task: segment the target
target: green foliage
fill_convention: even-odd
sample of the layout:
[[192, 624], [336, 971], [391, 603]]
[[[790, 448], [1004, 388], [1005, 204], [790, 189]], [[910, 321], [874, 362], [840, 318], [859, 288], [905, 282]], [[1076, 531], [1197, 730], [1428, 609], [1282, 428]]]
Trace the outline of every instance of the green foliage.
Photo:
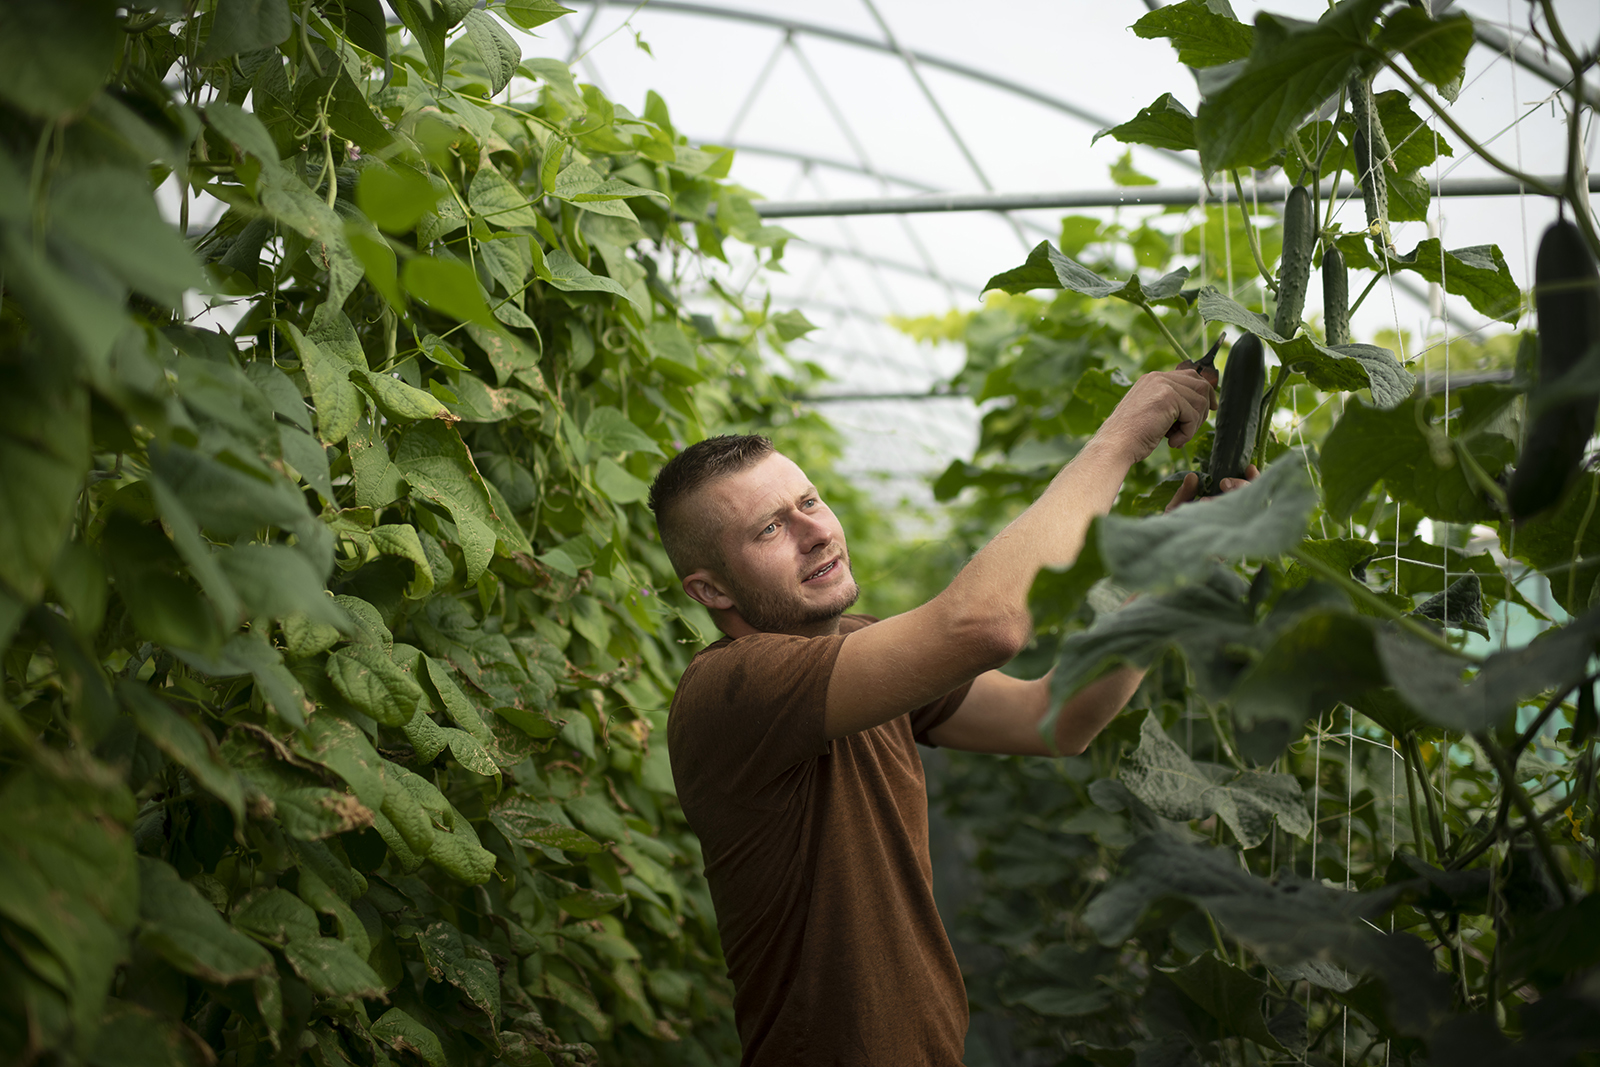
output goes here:
[[[637, 116], [548, 59], [522, 59], [501, 18], [527, 29], [567, 12], [547, 1], [394, 0], [395, 29], [376, 0], [217, 0], [126, 12], [103, 3], [8, 5], [0, 22], [0, 640], [5, 674], [0, 701], [0, 1041], [20, 1062], [293, 1064], [708, 1063], [737, 1057], [730, 996], [697, 844], [677, 808], [663, 737], [668, 695], [711, 623], [679, 594], [642, 499], [658, 458], [723, 427], [769, 427], [827, 483], [832, 431], [766, 400], [798, 391], [766, 368], [810, 323], [727, 297], [721, 324], [684, 308], [684, 270], [736, 238], [779, 258], [785, 233], [761, 225], [727, 174], [729, 154], [690, 147], [653, 94]], [[176, 186], [186, 227], [202, 203], [223, 208], [215, 223], [184, 235], [161, 220], [152, 189]], [[496, 98], [514, 77], [535, 84], [524, 103]], [[196, 299], [232, 327], [195, 325]]]
[[[1147, 671], [1130, 707], [1082, 755], [1051, 761], [950, 755], [935, 797], [958, 832], [976, 841], [981, 893], [953, 925], [955, 938], [987, 947], [966, 976], [978, 1012], [1008, 1018], [1013, 1063], [1592, 1063], [1600, 1016], [1578, 993], [1600, 973], [1600, 945], [1586, 935], [1557, 950], [1552, 931], [1573, 931], [1597, 902], [1594, 712], [1600, 477], [1587, 467], [1555, 508], [1519, 525], [1506, 514], [1504, 487], [1530, 410], [1532, 334], [1418, 349], [1407, 339], [1329, 346], [1311, 323], [1270, 329], [1271, 299], [1282, 251], [1272, 217], [1218, 206], [1115, 224], [1068, 217], [1060, 240], [989, 283], [1001, 291], [967, 319], [905, 323], [915, 337], [965, 341], [968, 358], [957, 384], [987, 405], [976, 455], [945, 470], [934, 489], [957, 509], [955, 561], [994, 535], [1083, 445], [1136, 375], [1200, 356], [1219, 327], [1257, 334], [1279, 357], [1254, 454], [1264, 473], [1247, 489], [1161, 514], [1182, 472], [1203, 469], [1209, 435], [1180, 451], [1163, 447], [1132, 470], [1110, 515], [1097, 519], [1074, 566], [1040, 575], [1032, 595], [1039, 636], [1016, 670], [1051, 676], [1058, 699], [1074, 694], [1117, 663]], [[1105, 136], [1199, 152], [1208, 167], [1277, 166], [1310, 188], [1341, 170], [1354, 175], [1347, 87], [1382, 66], [1408, 72], [1410, 90], [1374, 100], [1375, 119], [1394, 132], [1390, 192], [1434, 154], [1416, 113], [1457, 91], [1472, 29], [1467, 17], [1347, 0], [1311, 24], [1263, 14], [1245, 28], [1220, 0], [1187, 0], [1145, 15], [1135, 31], [1169, 39], [1200, 76], [1203, 101], [1194, 117], [1165, 97]], [[1356, 271], [1407, 269], [1449, 286], [1484, 314], [1515, 322], [1522, 303], [1496, 246], [1443, 251], [1435, 239], [1397, 255], [1381, 212], [1356, 234], [1318, 223], [1316, 241], [1337, 245]], [[969, 1049], [969, 1063], [1008, 1062], [1004, 1050]]]

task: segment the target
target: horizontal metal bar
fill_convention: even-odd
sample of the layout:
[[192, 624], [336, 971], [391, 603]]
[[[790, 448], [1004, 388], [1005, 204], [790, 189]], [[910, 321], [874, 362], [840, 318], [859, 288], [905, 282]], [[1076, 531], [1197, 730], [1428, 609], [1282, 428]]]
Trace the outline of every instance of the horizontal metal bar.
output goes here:
[[792, 398], [796, 402], [813, 404], [839, 402], [923, 401], [936, 400], [952, 400], [971, 403], [972, 399], [967, 393], [938, 393], [885, 392], [881, 393], [852, 393], [803, 395]]
[[[985, 193], [935, 194], [906, 197], [852, 198], [833, 200], [757, 201], [752, 204], [763, 218], [787, 218], [895, 214], [1137, 206], [1193, 205], [1201, 201], [1202, 189], [1136, 185], [1108, 190], [1042, 193]], [[1451, 178], [1429, 184], [1434, 196], [1455, 197], [1480, 197], [1516, 195], [1527, 190], [1515, 180], [1502, 177], [1483, 178]], [[1288, 186], [1262, 186], [1253, 196], [1258, 203], [1280, 203], [1288, 197]], [[1540, 179], [1559, 188], [1564, 182], [1564, 176], [1550, 175]], [[1600, 192], [1600, 173], [1589, 177], [1589, 191]], [[1324, 185], [1323, 195], [1332, 195], [1332, 185]], [[1206, 195], [1208, 202], [1218, 202], [1221, 197]]]

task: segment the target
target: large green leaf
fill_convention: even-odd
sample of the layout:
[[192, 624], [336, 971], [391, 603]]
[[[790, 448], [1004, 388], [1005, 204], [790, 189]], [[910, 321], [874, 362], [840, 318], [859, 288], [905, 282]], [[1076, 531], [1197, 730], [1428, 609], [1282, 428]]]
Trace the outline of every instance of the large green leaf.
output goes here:
[[391, 233], [402, 234], [410, 231], [422, 216], [432, 210], [439, 200], [439, 192], [425, 176], [413, 169], [396, 163], [389, 166], [372, 165], [363, 169], [356, 187], [357, 204], [365, 215], [380, 228]]
[[291, 940], [282, 951], [295, 971], [316, 994], [337, 998], [361, 998], [380, 997], [385, 994], [384, 982], [345, 942], [330, 937], [318, 937], [304, 940]]
[[271, 216], [305, 237], [309, 243], [307, 254], [316, 266], [328, 272], [327, 303], [340, 308], [361, 279], [362, 271], [346, 238], [344, 225], [337, 212], [322, 199], [294, 172], [282, 165], [262, 167], [259, 183], [261, 205]]
[[1060, 251], [1048, 242], [1042, 242], [1032, 250], [1023, 266], [995, 276], [985, 284], [984, 290], [999, 289], [1011, 293], [1021, 293], [1040, 288], [1065, 289], [1095, 298], [1115, 296], [1140, 306], [1164, 303], [1180, 307], [1188, 306], [1179, 293], [1190, 271], [1181, 267], [1146, 285], [1135, 274], [1125, 282], [1108, 280]]
[[287, 0], [217, 0], [211, 31], [199, 56], [202, 61], [212, 61], [278, 44], [287, 39], [293, 31], [294, 25]]
[[471, 268], [459, 261], [428, 256], [418, 256], [407, 259], [401, 273], [401, 282], [408, 293], [430, 307], [463, 322], [472, 322], [491, 327], [496, 323], [489, 311], [482, 286]]
[[206, 280], [183, 238], [161, 218], [144, 180], [125, 171], [107, 168], [73, 172], [56, 183], [51, 196], [51, 229], [79, 246], [128, 286], [172, 308], [180, 308], [185, 289], [206, 287]]
[[1206, 952], [1181, 967], [1166, 973], [1171, 981], [1222, 1025], [1224, 1034], [1243, 1036], [1269, 1049], [1286, 1051], [1269, 1029], [1261, 1008], [1267, 992], [1267, 984], [1234, 965], [1218, 958], [1215, 953]]
[[1391, 13], [1374, 45], [1388, 52], [1401, 51], [1420, 77], [1435, 86], [1447, 100], [1454, 101], [1459, 93], [1465, 72], [1466, 59], [1475, 39], [1472, 21], [1466, 14], [1454, 13], [1434, 20], [1425, 9], [1406, 7]]
[[506, 0], [505, 14], [523, 30], [531, 30], [565, 14], [572, 13], [572, 9], [563, 7], [555, 0]]
[[1158, 7], [1139, 19], [1132, 27], [1137, 36], [1147, 39], [1167, 38], [1177, 51], [1179, 62], [1192, 68], [1203, 68], [1245, 59], [1251, 52], [1255, 31], [1237, 21], [1226, 3], [1218, 3], [1214, 0], [1181, 0], [1183, 1]]
[[124, 42], [115, 12], [117, 5], [107, 0], [63, 0], [47, 3], [10, 3], [0, 6], [0, 96], [30, 115], [49, 120], [79, 110], [100, 90]]
[[1284, 874], [1270, 883], [1242, 869], [1234, 850], [1193, 847], [1159, 834], [1144, 838], [1124, 853], [1122, 875], [1092, 900], [1082, 917], [1105, 946], [1126, 943], [1147, 908], [1162, 898], [1179, 898], [1202, 906], [1227, 930], [1275, 966], [1330, 959], [1358, 973], [1372, 973], [1383, 981], [1390, 1018], [1402, 1034], [1426, 1033], [1444, 1017], [1449, 997], [1447, 985], [1434, 969], [1427, 948], [1411, 934], [1383, 934], [1367, 922], [1387, 911], [1402, 890], [1398, 886], [1374, 893], [1347, 893]]
[[468, 191], [468, 201], [473, 211], [501, 227], [535, 227], [540, 218], [526, 194], [520, 190], [491, 164], [477, 168]]
[[1352, 76], [1376, 67], [1378, 57], [1366, 41], [1384, 0], [1340, 0], [1314, 24], [1262, 12], [1257, 16], [1249, 59], [1205, 70], [1200, 79], [1203, 98], [1196, 116], [1196, 129], [1202, 160], [1208, 171], [1262, 165], [1286, 145], [1291, 134], [1331, 96], [1337, 95]]
[[1197, 148], [1194, 129], [1194, 115], [1178, 100], [1169, 93], [1165, 93], [1127, 122], [1097, 131], [1091, 141], [1091, 145], [1104, 136], [1110, 136], [1123, 143], [1147, 145], [1174, 150], [1192, 150]]
[[345, 440], [361, 415], [360, 395], [349, 379], [353, 368], [351, 364], [334, 356], [290, 323], [283, 324], [300, 359], [311, 389], [316, 411], [319, 436], [324, 443], [335, 444]]
[[399, 1007], [389, 1009], [373, 1023], [369, 1032], [374, 1038], [387, 1044], [398, 1052], [410, 1052], [420, 1057], [432, 1067], [448, 1067], [448, 1062], [438, 1036]]
[[1312, 384], [1324, 389], [1343, 390], [1370, 389], [1375, 403], [1386, 409], [1395, 407], [1412, 394], [1415, 386], [1415, 377], [1396, 360], [1390, 350], [1363, 343], [1328, 346], [1304, 331], [1288, 339], [1272, 329], [1266, 317], [1248, 309], [1213, 287], [1201, 288], [1195, 304], [1205, 321], [1226, 323], [1253, 334], [1270, 343], [1284, 365], [1304, 374]]
[[486, 12], [474, 9], [467, 12], [464, 20], [468, 42], [478, 54], [480, 62], [490, 75], [492, 94], [498, 94], [511, 81], [521, 60], [521, 51], [516, 41], [499, 22]]
[[330, 655], [326, 665], [327, 674], [343, 697], [361, 711], [387, 726], [403, 726], [410, 722], [426, 695], [420, 685], [379, 649], [364, 645], [353, 644]]
[[1131, 588], [1150, 589], [1206, 581], [1209, 559], [1258, 559], [1274, 557], [1294, 547], [1303, 536], [1316, 499], [1305, 454], [1299, 449], [1289, 451], [1245, 488], [1184, 506], [1180, 511], [1140, 518], [1111, 514], [1102, 519], [1098, 545], [1109, 575], [1118, 583]]
[[0, 581], [27, 603], [38, 598], [68, 530], [79, 485], [89, 461], [89, 413], [86, 395], [65, 389], [39, 372], [44, 368], [11, 365], [0, 367]]
[[1209, 569], [1208, 579], [1165, 593], [1141, 597], [1119, 611], [1097, 617], [1090, 629], [1072, 634], [1063, 642], [1052, 678], [1052, 690], [1058, 699], [1074, 693], [1111, 665], [1121, 663], [1146, 668], [1165, 648], [1181, 648], [1195, 673], [1200, 692], [1213, 700], [1225, 693], [1242, 667], [1228, 646], [1253, 644], [1256, 626], [1244, 601], [1245, 586], [1235, 574], [1207, 561], [1197, 560], [1194, 567]]
[[449, 923], [434, 923], [420, 934], [418, 940], [429, 975], [459, 988], [474, 1005], [492, 1020], [499, 1016], [500, 1002], [500, 982], [493, 963], [473, 953], [463, 941], [461, 931]]
[[[1433, 416], [1433, 402], [1426, 397], [1384, 412], [1357, 401], [1349, 404], [1323, 445], [1320, 461], [1325, 504], [1330, 516], [1342, 522], [1359, 506], [1376, 483], [1382, 481], [1390, 496], [1421, 508], [1430, 517], [1451, 522], [1491, 521], [1499, 517], [1482, 488], [1471, 476], [1437, 427], [1418, 425]], [[1484, 433], [1466, 441], [1467, 448], [1490, 477], [1498, 475], [1510, 461], [1514, 450], [1511, 442], [1495, 433]]]
[[133, 799], [124, 786], [100, 776], [83, 777], [84, 766], [58, 765], [59, 776], [35, 764], [13, 772], [0, 792], [7, 818], [0, 821], [0, 916], [38, 940], [68, 982], [72, 1023], [92, 1033], [118, 963], [126, 957], [128, 940], [138, 916], [139, 883], [132, 835], [127, 829], [134, 817]]
[[1305, 838], [1313, 829], [1300, 786], [1292, 775], [1255, 771], [1232, 771], [1220, 765], [1193, 761], [1166, 735], [1155, 715], [1148, 715], [1141, 728], [1140, 744], [1121, 766], [1121, 779], [1130, 791], [1160, 816], [1184, 822], [1217, 815], [1245, 848], [1258, 846], [1272, 829], [1273, 819], [1288, 832]]
[[244, 822], [244, 789], [238, 775], [220, 759], [214, 736], [176, 712], [147, 686], [126, 680], [118, 684], [117, 690], [141, 731], [163, 752], [186, 770], [196, 783], [225, 804], [233, 815], [235, 827], [242, 833]]
[[310, 906], [286, 890], [274, 887], [253, 893], [234, 913], [233, 922], [236, 927], [262, 939], [281, 946], [295, 940], [304, 941], [320, 936], [318, 919]]
[[1475, 665], [1401, 632], [1386, 636], [1378, 645], [1378, 652], [1394, 688], [1420, 716], [1448, 729], [1477, 734], [1507, 722], [1519, 704], [1552, 687], [1570, 689], [1582, 679], [1600, 633], [1600, 614], [1591, 612], [1521, 648], [1493, 653], [1483, 662], [1470, 682], [1462, 682], [1463, 671]]
[[139, 859], [141, 931], [140, 942], [158, 952], [178, 969], [210, 983], [226, 984], [270, 973], [274, 965], [270, 954], [255, 941], [231, 927], [192, 885], [182, 880], [172, 867], [157, 859], [141, 855]]

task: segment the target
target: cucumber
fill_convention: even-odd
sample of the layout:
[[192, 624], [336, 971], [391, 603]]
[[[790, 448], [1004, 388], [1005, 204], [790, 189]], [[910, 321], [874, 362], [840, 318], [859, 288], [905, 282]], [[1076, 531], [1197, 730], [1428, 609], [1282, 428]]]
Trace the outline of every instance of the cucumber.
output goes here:
[[1330, 346], [1347, 344], [1350, 338], [1349, 329], [1349, 307], [1347, 271], [1343, 255], [1335, 245], [1328, 244], [1321, 263], [1326, 342]]
[[1259, 338], [1246, 332], [1231, 349], [1223, 374], [1206, 486], [1206, 495], [1216, 495], [1224, 478], [1243, 478], [1255, 444], [1266, 380], [1265, 353]]
[[1316, 222], [1314, 209], [1309, 190], [1303, 185], [1297, 185], [1290, 191], [1285, 208], [1283, 247], [1278, 276], [1278, 302], [1272, 327], [1281, 337], [1290, 338], [1298, 331], [1305, 301], [1316, 238]]
[[1391, 150], [1374, 105], [1370, 83], [1357, 75], [1349, 84], [1354, 131], [1352, 146], [1355, 155], [1356, 177], [1361, 186], [1369, 231], [1380, 237], [1385, 251], [1393, 246], [1389, 223], [1387, 179], [1381, 168], [1390, 164]]
[[[1538, 383], [1546, 387], [1572, 370], [1600, 341], [1600, 272], [1576, 224], [1561, 218], [1544, 231], [1537, 254], [1534, 293], [1539, 331]], [[1599, 398], [1591, 395], [1564, 401], [1545, 410], [1529, 430], [1507, 491], [1512, 516], [1519, 521], [1555, 505], [1579, 472], [1586, 445], [1593, 434]]]

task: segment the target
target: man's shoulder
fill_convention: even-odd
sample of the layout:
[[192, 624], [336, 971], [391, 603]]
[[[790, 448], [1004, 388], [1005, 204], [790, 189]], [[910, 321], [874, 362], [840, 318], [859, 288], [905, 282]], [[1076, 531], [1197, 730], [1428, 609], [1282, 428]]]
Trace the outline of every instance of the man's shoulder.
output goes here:
[[724, 637], [696, 653], [681, 677], [672, 703], [674, 707], [691, 699], [709, 683], [719, 690], [725, 687], [714, 682], [733, 674], [747, 674], [753, 669], [768, 669], [791, 660], [808, 663], [824, 660], [831, 665], [833, 656], [825, 653], [818, 656], [818, 644], [837, 643], [837, 639], [879, 621], [877, 617], [864, 614], [848, 614], [841, 617], [839, 634], [813, 638], [776, 633], [756, 633], [735, 638]]

